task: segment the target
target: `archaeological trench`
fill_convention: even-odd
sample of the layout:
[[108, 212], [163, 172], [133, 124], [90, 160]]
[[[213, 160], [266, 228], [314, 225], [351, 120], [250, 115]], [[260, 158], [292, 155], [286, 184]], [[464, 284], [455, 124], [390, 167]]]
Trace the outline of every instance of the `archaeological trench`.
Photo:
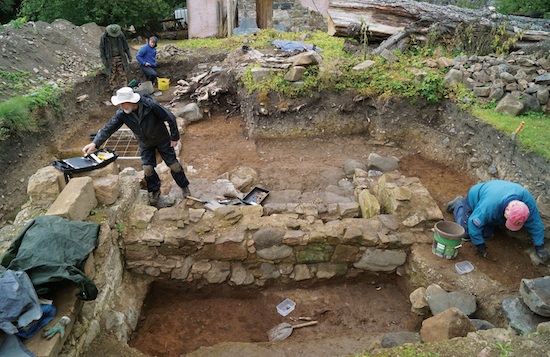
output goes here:
[[[322, 93], [285, 101], [289, 111], [276, 110], [283, 100], [274, 95], [260, 104], [257, 93], [247, 94], [227, 72], [228, 90], [200, 104], [199, 119], [187, 119], [182, 108], [193, 100], [183, 98], [170, 107], [172, 88], [159, 99], [177, 114], [184, 154], [202, 124], [211, 129], [233, 122], [229, 127], [242, 142], [253, 144], [267, 162], [273, 159], [270, 148], [287, 146], [293, 155], [275, 179], [262, 181], [269, 169], [259, 173], [244, 161], [206, 177], [190, 172], [188, 164], [179, 157], [190, 179], [193, 196], [209, 201], [219, 196], [238, 198], [257, 186], [271, 191], [260, 205], [228, 204], [214, 210], [199, 202], [183, 199], [172, 183], [168, 168], [161, 163], [157, 168], [163, 182], [162, 195], [168, 208], [149, 207], [139, 161], [119, 160], [102, 169], [75, 175], [67, 183], [63, 174], [51, 166], [37, 167], [28, 184], [28, 201], [12, 223], [1, 229], [0, 246], [2, 253], [30, 219], [46, 214], [101, 224], [98, 245], [86, 262], [85, 272], [97, 286], [99, 296], [93, 301], [76, 300], [74, 285], [58, 291], [59, 312], [73, 318], [67, 335], [46, 341], [35, 336], [25, 342], [28, 348], [40, 355], [84, 356], [97, 335], [108, 334], [150, 356], [211, 355], [208, 348], [222, 342], [243, 342], [242, 346], [268, 346], [274, 355], [292, 347], [297, 355], [347, 355], [378, 347], [390, 347], [402, 342], [420, 342], [421, 321], [432, 316], [420, 287], [462, 293], [475, 306], [467, 314], [472, 319], [486, 321], [501, 329], [510, 326], [501, 306], [505, 298], [518, 298], [521, 279], [548, 276], [548, 267], [538, 263], [528, 235], [521, 231], [512, 237], [502, 229], [488, 244], [496, 259], [484, 260], [466, 243], [454, 260], [439, 259], [432, 254], [433, 224], [453, 217], [444, 212], [445, 203], [477, 182], [494, 179], [512, 180], [526, 186], [537, 200], [545, 227], [549, 227], [549, 167], [546, 161], [517, 147], [510, 137], [465, 113], [449, 100], [435, 106], [420, 99], [413, 105], [404, 99], [356, 98], [347, 94]], [[103, 76], [85, 78], [62, 98], [70, 122], [57, 120], [53, 114], [50, 139], [27, 138], [60, 158], [72, 157], [115, 110], [104, 106], [106, 88]], [[168, 78], [186, 78], [182, 74], [223, 64], [224, 55], [213, 55], [201, 60], [193, 58], [165, 63]], [[307, 156], [301, 157], [300, 148], [326, 152], [330, 168], [299, 179], [300, 166]], [[318, 321], [318, 325], [294, 331], [286, 341], [267, 343], [267, 331], [281, 322], [299, 323], [306, 316]], [[286, 298], [296, 302], [295, 311], [284, 318], [277, 313], [276, 306]], [[476, 268], [466, 275], [457, 274], [454, 263], [469, 259]], [[276, 185], [277, 181], [313, 180], [317, 175], [322, 184]], [[223, 153], [225, 143], [221, 137], [208, 139]], [[270, 355], [265, 352], [232, 352], [236, 355]], [[435, 193], [438, 183], [454, 191]], [[88, 93], [88, 100], [77, 104], [76, 97]], [[241, 109], [228, 118], [237, 105]]]

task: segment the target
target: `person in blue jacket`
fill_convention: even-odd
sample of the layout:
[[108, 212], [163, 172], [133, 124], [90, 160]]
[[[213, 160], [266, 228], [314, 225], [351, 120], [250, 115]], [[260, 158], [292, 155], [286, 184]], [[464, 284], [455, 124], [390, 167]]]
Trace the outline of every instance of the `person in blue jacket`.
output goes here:
[[510, 231], [518, 231], [524, 226], [532, 238], [536, 251], [537, 256], [545, 263], [550, 259], [550, 253], [544, 246], [544, 229], [534, 197], [523, 187], [516, 183], [500, 180], [494, 180], [475, 185], [470, 189], [466, 197], [458, 196], [452, 201], [447, 204], [446, 209], [448, 213], [453, 213], [456, 223], [460, 224], [465, 230], [463, 240], [472, 242], [476, 247], [477, 251], [486, 256], [486, 246], [483, 239], [492, 237], [495, 227], [504, 224]]
[[139, 62], [141, 71], [146, 75], [148, 81], [151, 81], [154, 85], [154, 82], [157, 77], [157, 73], [154, 69], [157, 67], [156, 62], [156, 48], [158, 40], [156, 36], [151, 36], [148, 41], [148, 43], [142, 46], [137, 53], [136, 56], [137, 61]]

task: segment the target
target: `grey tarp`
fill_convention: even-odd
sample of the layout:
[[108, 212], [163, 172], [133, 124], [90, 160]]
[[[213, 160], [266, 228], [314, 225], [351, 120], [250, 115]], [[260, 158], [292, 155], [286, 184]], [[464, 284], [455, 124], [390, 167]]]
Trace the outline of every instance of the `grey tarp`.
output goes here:
[[0, 275], [4, 274], [0, 278], [0, 330], [8, 334], [14, 334], [23, 329], [33, 322], [39, 319], [42, 315], [39, 300], [31, 281], [25, 272], [20, 271], [16, 272], [9, 270], [5, 271], [4, 268], [0, 267]]
[[15, 239], [0, 260], [0, 264], [12, 270], [25, 271], [29, 276], [39, 296], [47, 294], [67, 280], [74, 282], [81, 291], [78, 297], [84, 300], [94, 300], [97, 296], [98, 291], [95, 285], [83, 272], [86, 260], [90, 253], [97, 247], [100, 225], [96, 223], [91, 223], [79, 221], [73, 221], [55, 216], [39, 216], [27, 224]]
[[0, 356], [19, 357], [36, 356], [32, 352], [28, 351], [14, 334], [32, 325], [37, 320], [41, 318], [42, 312], [38, 298], [31, 281], [26, 273], [22, 271], [15, 272], [10, 270], [6, 270], [0, 266]]

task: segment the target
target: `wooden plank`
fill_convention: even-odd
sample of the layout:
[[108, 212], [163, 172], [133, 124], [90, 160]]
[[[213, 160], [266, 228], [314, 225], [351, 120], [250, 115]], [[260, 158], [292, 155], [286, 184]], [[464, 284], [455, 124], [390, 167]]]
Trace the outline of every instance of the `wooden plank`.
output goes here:
[[259, 29], [272, 28], [273, 26], [273, 0], [256, 0], [256, 4], [257, 22]]
[[232, 36], [233, 34], [234, 23], [233, 18], [234, 20], [233, 5], [233, 0], [227, 0], [227, 15], [228, 33], [228, 37]]

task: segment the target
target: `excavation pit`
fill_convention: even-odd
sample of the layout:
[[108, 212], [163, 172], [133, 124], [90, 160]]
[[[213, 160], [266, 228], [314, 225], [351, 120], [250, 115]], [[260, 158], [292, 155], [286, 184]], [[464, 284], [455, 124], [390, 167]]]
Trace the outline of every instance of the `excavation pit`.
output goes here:
[[[405, 279], [392, 274], [383, 276], [365, 276], [353, 278], [336, 278], [329, 281], [294, 283], [289, 285], [275, 284], [261, 288], [253, 287], [232, 287], [225, 284], [204, 286], [199, 289], [191, 283], [157, 282], [152, 284], [145, 300], [139, 324], [129, 345], [151, 356], [176, 357], [190, 353], [202, 347], [207, 347], [226, 342], [235, 342], [268, 344], [268, 331], [284, 321], [294, 325], [307, 321], [298, 318], [309, 318], [318, 321], [317, 325], [294, 330], [284, 343], [297, 349], [301, 344], [308, 345], [317, 344], [316, 350], [307, 352], [320, 356], [335, 355], [343, 346], [336, 349], [323, 341], [332, 339], [336, 336], [342, 336], [358, 342], [367, 336], [402, 331], [417, 331], [420, 319], [411, 313], [408, 287]], [[276, 307], [286, 297], [296, 302], [296, 309], [284, 318], [278, 313]]]
[[[422, 232], [430, 241], [407, 247], [407, 263], [397, 271], [403, 276], [381, 274], [384, 278], [361, 272], [357, 277], [321, 279], [312, 276], [311, 280], [283, 285], [272, 280], [263, 287], [257, 282], [254, 287], [230, 286], [227, 282], [204, 285], [172, 279], [168, 273], [161, 271], [146, 298], [135, 301], [135, 309], [143, 314], [129, 344], [143, 351], [140, 345], [147, 346], [149, 355], [178, 356], [185, 353], [209, 355], [209, 349], [230, 350], [237, 343], [246, 343], [245, 352], [234, 351], [233, 355], [253, 356], [266, 354], [268, 348], [296, 355], [324, 355], [342, 355], [358, 353], [374, 343], [373, 334], [401, 331], [419, 331], [420, 324], [409, 312], [408, 294], [413, 288], [438, 283], [447, 291], [464, 291], [477, 295], [478, 309], [473, 317], [485, 319], [500, 327], [507, 324], [500, 307], [501, 299], [517, 293], [520, 279], [541, 277], [546, 273], [543, 267], [533, 265], [528, 252], [533, 244], [528, 240], [512, 237], [497, 229], [492, 240], [487, 241], [489, 259], [480, 258], [472, 244], [464, 244], [455, 260], [447, 261], [433, 256], [431, 249], [432, 232], [415, 226], [411, 231]], [[424, 104], [413, 106], [403, 101], [352, 103], [350, 98], [324, 93], [310, 100], [316, 103], [301, 107], [291, 117], [259, 116], [253, 112], [257, 107], [257, 98], [242, 99], [242, 115], [233, 116], [211, 111], [201, 121], [186, 125], [181, 141], [183, 146], [179, 158], [191, 181], [191, 189], [200, 191], [201, 182], [226, 176], [240, 166], [252, 167], [258, 174], [259, 185], [271, 191], [264, 204], [303, 203], [315, 199], [315, 195], [328, 189], [339, 192], [339, 182], [347, 179], [342, 167], [347, 158], [366, 162], [371, 152], [386, 157], [394, 156], [400, 159], [398, 172], [406, 178], [417, 178], [428, 191], [448, 221], [454, 218], [445, 212], [445, 203], [459, 194], [464, 195], [478, 180], [495, 178], [486, 173], [492, 161], [505, 164], [512, 162], [529, 179], [544, 171], [539, 160], [523, 153], [502, 149], [507, 142], [495, 135], [494, 129], [476, 122], [461, 122], [456, 107], [446, 104], [437, 107]], [[78, 122], [68, 135], [55, 143], [61, 158], [79, 155], [82, 147], [91, 141], [89, 135], [97, 132], [117, 109], [97, 101], [81, 112], [89, 116]], [[296, 330], [288, 339], [273, 347], [267, 344], [267, 331], [290, 317], [299, 317], [306, 314], [319, 319], [319, 325]], [[342, 124], [342, 132], [323, 135], [298, 130], [326, 112], [336, 112], [334, 123], [351, 112], [356, 125]], [[119, 338], [123, 333], [105, 327], [105, 320], [113, 311], [97, 309], [92, 316], [87, 309], [85, 319], [96, 319], [107, 336]], [[276, 305], [288, 297], [297, 303], [296, 310], [285, 318], [276, 313]], [[102, 339], [97, 337], [86, 356], [109, 355], [107, 344], [101, 345]], [[455, 271], [454, 262], [469, 260], [476, 269], [462, 276]], [[147, 272], [127, 266], [122, 275], [142, 279], [152, 279]], [[121, 168], [130, 167], [141, 170], [139, 160], [118, 160]], [[171, 179], [163, 181], [162, 194], [168, 196], [173, 188]], [[112, 227], [124, 254], [128, 253], [123, 234], [118, 235]], [[95, 268], [102, 274], [105, 262], [101, 252]], [[156, 99], [167, 105], [171, 98], [169, 90]], [[502, 179], [511, 179], [511, 168], [502, 166]], [[267, 127], [262, 136], [250, 129], [252, 124], [259, 128]], [[111, 296], [110, 301], [117, 312], [126, 312], [113, 301], [119, 298]], [[369, 310], [372, 298], [383, 297], [373, 310]], [[328, 296], [337, 300], [311, 300], [312, 296]], [[176, 113], [185, 103], [178, 103], [171, 110]], [[163, 335], [154, 335], [153, 330], [163, 328]], [[451, 137], [451, 147], [445, 145], [447, 136]], [[365, 130], [365, 121], [372, 122], [372, 126]], [[239, 326], [237, 333], [233, 335], [232, 326]], [[449, 135], [451, 127], [458, 137]], [[335, 104], [346, 102], [345, 109]], [[74, 95], [84, 93], [80, 87]], [[369, 317], [362, 321], [360, 315]]]

